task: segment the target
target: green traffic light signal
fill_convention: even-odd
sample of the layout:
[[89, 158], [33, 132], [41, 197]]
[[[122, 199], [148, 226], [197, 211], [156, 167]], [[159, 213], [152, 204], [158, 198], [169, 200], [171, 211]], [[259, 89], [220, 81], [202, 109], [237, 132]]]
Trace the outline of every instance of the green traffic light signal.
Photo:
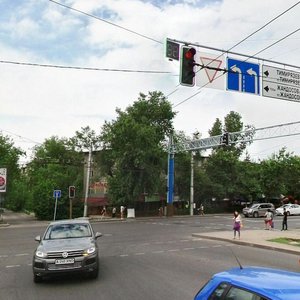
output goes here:
[[181, 49], [180, 73], [180, 84], [183, 85], [190, 86], [194, 86], [195, 82], [195, 73], [194, 69], [195, 63], [194, 57], [196, 53], [196, 52], [195, 48], [192, 48], [187, 46], [183, 46]]

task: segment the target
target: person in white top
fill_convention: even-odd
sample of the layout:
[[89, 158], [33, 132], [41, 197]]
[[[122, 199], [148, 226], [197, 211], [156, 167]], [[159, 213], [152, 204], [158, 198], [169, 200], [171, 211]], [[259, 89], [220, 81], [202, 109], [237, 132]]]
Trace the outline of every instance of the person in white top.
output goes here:
[[236, 233], [238, 233], [238, 237], [240, 240], [240, 231], [242, 224], [242, 220], [240, 214], [236, 211], [235, 210], [233, 220], [233, 224], [234, 240], [236, 237]]

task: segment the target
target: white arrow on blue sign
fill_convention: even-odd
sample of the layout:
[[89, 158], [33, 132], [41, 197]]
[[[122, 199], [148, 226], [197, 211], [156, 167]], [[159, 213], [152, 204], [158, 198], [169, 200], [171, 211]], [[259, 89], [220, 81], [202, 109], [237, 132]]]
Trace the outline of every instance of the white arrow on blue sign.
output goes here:
[[242, 61], [234, 59], [228, 58], [227, 61], [227, 71], [228, 69], [227, 78], [227, 90], [237, 91], [242, 92], [250, 93], [258, 95], [260, 94], [260, 82], [259, 78], [260, 72], [260, 65], [258, 64]]

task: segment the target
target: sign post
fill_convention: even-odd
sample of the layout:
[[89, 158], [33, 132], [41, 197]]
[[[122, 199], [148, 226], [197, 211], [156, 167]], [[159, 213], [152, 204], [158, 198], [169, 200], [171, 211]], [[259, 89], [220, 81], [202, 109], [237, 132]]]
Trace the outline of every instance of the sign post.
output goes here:
[[53, 192], [53, 196], [55, 199], [55, 203], [54, 218], [54, 222], [56, 218], [57, 204], [58, 198], [61, 198], [61, 190], [54, 190]]

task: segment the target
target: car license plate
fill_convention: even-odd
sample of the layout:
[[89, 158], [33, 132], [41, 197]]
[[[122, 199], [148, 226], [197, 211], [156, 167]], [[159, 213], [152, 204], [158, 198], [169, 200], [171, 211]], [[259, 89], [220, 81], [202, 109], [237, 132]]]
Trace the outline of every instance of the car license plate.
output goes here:
[[67, 259], [59, 259], [55, 260], [55, 264], [60, 264], [58, 265], [65, 264], [73, 264], [74, 262], [74, 258], [71, 258]]

